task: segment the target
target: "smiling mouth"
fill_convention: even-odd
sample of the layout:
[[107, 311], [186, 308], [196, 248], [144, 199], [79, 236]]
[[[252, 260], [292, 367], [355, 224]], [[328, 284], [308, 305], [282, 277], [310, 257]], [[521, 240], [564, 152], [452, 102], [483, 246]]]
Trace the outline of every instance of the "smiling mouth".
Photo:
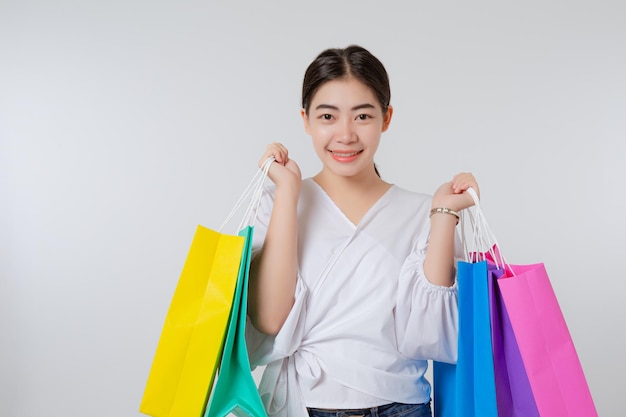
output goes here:
[[331, 150], [329, 150], [330, 153], [338, 157], [345, 158], [355, 156], [363, 152], [363, 150], [356, 151], [352, 152], [339, 152]]

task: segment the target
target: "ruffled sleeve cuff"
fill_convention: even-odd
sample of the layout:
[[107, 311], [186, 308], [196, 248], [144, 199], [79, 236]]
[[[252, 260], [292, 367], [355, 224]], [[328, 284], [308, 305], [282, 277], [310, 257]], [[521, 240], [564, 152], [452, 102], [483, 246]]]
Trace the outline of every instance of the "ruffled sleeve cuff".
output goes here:
[[455, 363], [457, 358], [458, 326], [458, 289], [456, 281], [452, 287], [435, 285], [426, 278], [423, 267], [425, 255], [426, 242], [421, 242], [404, 262], [400, 272], [396, 308], [396, 334], [399, 352], [405, 356], [417, 360], [435, 360], [440, 362]]

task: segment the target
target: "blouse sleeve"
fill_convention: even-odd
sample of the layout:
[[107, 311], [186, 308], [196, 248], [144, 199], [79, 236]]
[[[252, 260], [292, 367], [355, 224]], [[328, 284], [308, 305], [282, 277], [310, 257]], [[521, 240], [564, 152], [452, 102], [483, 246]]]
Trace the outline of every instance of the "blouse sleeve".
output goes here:
[[252, 369], [292, 355], [300, 345], [303, 337], [304, 323], [306, 308], [305, 304], [308, 291], [304, 285], [302, 279], [297, 280], [295, 295], [295, 302], [286, 320], [278, 334], [274, 336], [264, 334], [260, 332], [254, 327], [249, 319], [247, 320], [246, 331], [246, 340], [250, 362]]
[[[251, 365], [253, 369], [258, 366], [265, 365], [276, 360], [292, 355], [299, 346], [302, 339], [306, 309], [306, 302], [308, 291], [302, 279], [298, 275], [296, 285], [294, 303], [286, 320], [278, 334], [274, 336], [267, 335], [258, 331], [252, 324], [248, 316], [246, 327], [246, 341]], [[257, 213], [254, 228], [252, 250], [253, 260], [260, 252], [265, 238], [273, 205], [274, 187], [270, 186], [265, 188]]]
[[[433, 360], [441, 362], [456, 363], [457, 357], [458, 327], [458, 290], [456, 279], [454, 285], [450, 287], [435, 285], [426, 278], [423, 267], [428, 241], [428, 236], [424, 236], [417, 241], [412, 251], [403, 264], [400, 271], [396, 310], [396, 333], [399, 352], [407, 357], [417, 360]], [[460, 249], [460, 242], [457, 235], [455, 245], [457, 259], [461, 254]]]

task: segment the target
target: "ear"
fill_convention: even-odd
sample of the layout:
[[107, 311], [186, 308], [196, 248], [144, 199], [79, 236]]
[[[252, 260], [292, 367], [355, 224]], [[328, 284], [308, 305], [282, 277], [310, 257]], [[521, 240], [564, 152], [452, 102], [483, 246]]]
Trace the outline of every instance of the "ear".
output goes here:
[[382, 132], [385, 132], [388, 128], [390, 124], [392, 118], [393, 110], [393, 106], [389, 105], [386, 113], [383, 118], [383, 121]]
[[304, 127], [307, 134], [311, 135], [310, 124], [309, 117], [306, 113], [306, 111], [303, 107], [301, 110], [301, 116], [303, 120], [304, 124]]

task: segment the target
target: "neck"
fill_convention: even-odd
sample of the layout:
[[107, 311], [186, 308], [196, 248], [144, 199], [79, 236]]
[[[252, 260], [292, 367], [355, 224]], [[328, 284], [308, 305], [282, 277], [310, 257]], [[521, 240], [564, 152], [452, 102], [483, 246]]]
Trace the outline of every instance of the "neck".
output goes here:
[[377, 176], [372, 167], [372, 173], [353, 177], [340, 176], [327, 171], [323, 170], [312, 179], [324, 190], [329, 197], [354, 225], [358, 225], [368, 211], [386, 192], [392, 185], [387, 183]]
[[372, 167], [371, 171], [363, 172], [358, 175], [352, 176], [344, 176], [338, 175], [328, 170], [324, 169], [312, 178], [329, 194], [348, 194], [377, 192], [383, 189], [387, 189], [391, 185], [384, 181], [377, 175]]

